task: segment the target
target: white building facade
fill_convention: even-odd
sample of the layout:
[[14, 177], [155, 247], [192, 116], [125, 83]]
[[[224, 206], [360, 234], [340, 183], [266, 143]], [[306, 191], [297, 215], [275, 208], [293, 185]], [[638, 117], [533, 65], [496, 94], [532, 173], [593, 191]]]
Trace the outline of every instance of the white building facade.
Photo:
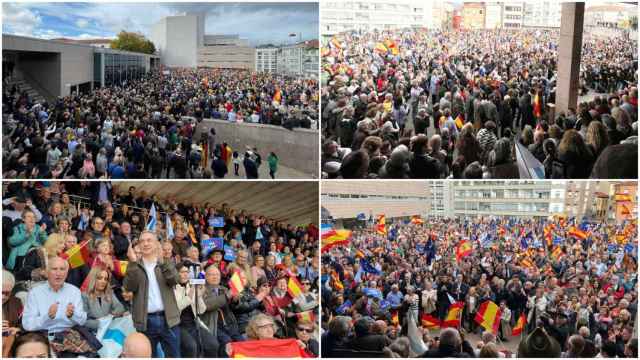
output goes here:
[[162, 19], [152, 26], [151, 33], [151, 40], [154, 44], [161, 60], [161, 64], [170, 67], [196, 67], [198, 63], [198, 49], [204, 45], [204, 14], [186, 14], [178, 16], [169, 16]]
[[356, 0], [334, 1], [320, 1], [321, 25], [321, 33], [326, 36], [330, 36], [339, 33], [353, 30], [394, 29], [414, 27], [441, 28], [443, 20], [445, 3], [441, 1], [403, 0]]
[[255, 55], [256, 55], [255, 62], [255, 70], [259, 72], [264, 72], [277, 73], [277, 56], [278, 48], [274, 46], [266, 46], [264, 47], [257, 47]]
[[528, 2], [524, 3], [523, 27], [549, 28], [560, 28], [562, 4], [561, 2], [553, 1], [536, 1], [534, 2]]

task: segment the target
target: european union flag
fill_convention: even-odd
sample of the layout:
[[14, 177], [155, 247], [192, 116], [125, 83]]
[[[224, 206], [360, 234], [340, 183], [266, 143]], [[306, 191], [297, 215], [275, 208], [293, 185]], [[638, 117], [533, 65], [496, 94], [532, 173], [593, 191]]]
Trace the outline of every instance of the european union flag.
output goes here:
[[236, 257], [236, 255], [234, 249], [230, 246], [226, 245], [228, 246], [224, 246], [224, 260], [229, 261], [234, 261]]
[[632, 253], [634, 248], [633, 244], [629, 243], [625, 245], [624, 250], [625, 253]]
[[344, 314], [348, 308], [352, 306], [352, 304], [350, 300], [348, 300], [346, 301], [336, 309], [336, 312], [339, 314]]
[[421, 244], [417, 244], [416, 247], [417, 252], [421, 254], [424, 253], [425, 247], [425, 245]]
[[359, 213], [356, 218], [358, 219], [356, 220], [364, 220], [362, 221], [366, 220], [366, 216], [365, 213]]
[[368, 261], [364, 259], [360, 259], [360, 263], [361, 267], [364, 272], [371, 273], [375, 275], [380, 275], [380, 271], [373, 267]]
[[224, 221], [224, 217], [212, 217], [214, 218], [209, 218], [208, 223], [209, 226], [216, 228], [220, 228], [224, 227], [225, 223]]
[[608, 247], [608, 251], [611, 252], [615, 252], [617, 249], [617, 245], [615, 244], [609, 244]]
[[484, 248], [490, 247], [493, 243], [493, 239], [491, 235], [488, 233], [484, 233], [480, 238], [481, 246]]
[[390, 302], [389, 302], [385, 300], [381, 300], [379, 306], [380, 304], [380, 308], [384, 310], [384, 309], [388, 309], [391, 305]]

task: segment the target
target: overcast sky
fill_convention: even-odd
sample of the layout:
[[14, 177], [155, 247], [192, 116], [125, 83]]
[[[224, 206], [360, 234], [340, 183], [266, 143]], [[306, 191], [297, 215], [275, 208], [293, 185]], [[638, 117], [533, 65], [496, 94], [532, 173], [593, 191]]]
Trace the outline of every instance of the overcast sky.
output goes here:
[[60, 37], [79, 38], [113, 37], [121, 30], [134, 31], [149, 36], [152, 25], [163, 17], [188, 12], [205, 12], [205, 34], [237, 34], [249, 40], [253, 46], [270, 43], [277, 44], [290, 42], [289, 33], [303, 34], [301, 40], [318, 39], [318, 28], [319, 24], [317, 3], [129, 3], [70, 3], [3, 3], [3, 33], [50, 39]]

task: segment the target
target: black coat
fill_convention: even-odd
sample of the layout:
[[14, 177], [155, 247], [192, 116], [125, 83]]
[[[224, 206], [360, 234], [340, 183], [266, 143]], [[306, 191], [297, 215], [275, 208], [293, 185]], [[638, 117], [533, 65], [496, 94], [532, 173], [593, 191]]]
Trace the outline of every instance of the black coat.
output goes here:
[[441, 168], [438, 160], [426, 154], [414, 154], [411, 159], [409, 164], [411, 171], [411, 177], [421, 179], [436, 179], [440, 178]]
[[427, 358], [466, 358], [471, 357], [466, 353], [464, 353], [459, 350], [452, 347], [444, 346], [440, 346], [437, 348], [431, 349], [424, 353], [418, 357]]

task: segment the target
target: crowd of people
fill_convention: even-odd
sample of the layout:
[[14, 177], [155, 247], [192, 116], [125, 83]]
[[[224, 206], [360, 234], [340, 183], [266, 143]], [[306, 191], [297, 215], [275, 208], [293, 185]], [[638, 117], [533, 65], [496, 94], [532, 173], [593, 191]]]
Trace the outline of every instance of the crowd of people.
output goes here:
[[[267, 73], [225, 69], [165, 69], [161, 67], [138, 79], [80, 94], [74, 93], [51, 102], [37, 103], [25, 92], [14, 86], [4, 86], [2, 106], [3, 122], [3, 177], [24, 179], [163, 178], [221, 178], [229, 173], [233, 163], [234, 173], [238, 177], [238, 166], [244, 165], [246, 178], [257, 178], [261, 159], [254, 146], [247, 149], [232, 149], [226, 139], [216, 137], [215, 129], [198, 136], [198, 125], [203, 119], [212, 118], [237, 123], [259, 123], [294, 128], [318, 128], [318, 85], [317, 80]], [[274, 166], [269, 168], [274, 177], [277, 168], [277, 155]]]
[[53, 354], [57, 357], [97, 357], [106, 337], [103, 327], [105, 317], [128, 320], [134, 330], [123, 341], [122, 356], [165, 357], [227, 357], [238, 352], [233, 348], [250, 340], [263, 341], [287, 341], [294, 346], [299, 356], [315, 357], [319, 355], [317, 316], [319, 305], [319, 270], [318, 227], [312, 224], [295, 226], [231, 208], [229, 204], [202, 202], [185, 203], [177, 201], [174, 195], [151, 195], [132, 187], [123, 190], [108, 182], [14, 182], [3, 185], [2, 278], [2, 303], [3, 357], [25, 357]]
[[[635, 220], [617, 224], [604, 221], [584, 221], [579, 223], [574, 219], [519, 220], [514, 218], [483, 217], [471, 219], [425, 219], [419, 222], [398, 222], [387, 226], [387, 235], [362, 222], [353, 229], [349, 243], [322, 250], [322, 330], [321, 345], [322, 357], [539, 357], [621, 357], [638, 358], [637, 333], [637, 224]], [[493, 303], [496, 319], [486, 315], [489, 302]]]
[[[322, 169], [324, 178], [523, 178], [519, 167], [544, 169], [544, 178], [637, 178], [637, 126], [638, 98], [637, 39], [627, 36], [601, 39], [591, 33], [583, 38], [580, 74], [580, 95], [595, 92], [579, 101], [577, 108], [560, 111], [549, 105], [556, 103], [559, 31], [538, 29], [453, 31], [441, 30], [410, 29], [341, 33], [332, 38], [321, 51], [322, 61], [321, 101], [322, 105]], [[517, 151], [532, 156], [536, 161], [518, 161]]]

